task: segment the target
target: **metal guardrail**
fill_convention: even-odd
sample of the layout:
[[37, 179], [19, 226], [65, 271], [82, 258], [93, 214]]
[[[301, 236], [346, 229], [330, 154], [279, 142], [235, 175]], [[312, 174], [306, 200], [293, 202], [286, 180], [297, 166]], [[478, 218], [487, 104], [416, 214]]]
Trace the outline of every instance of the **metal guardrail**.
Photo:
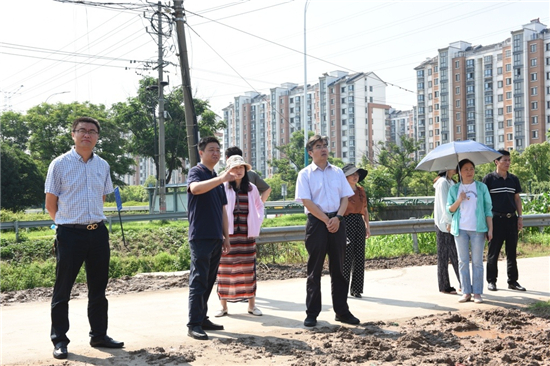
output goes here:
[[[434, 232], [434, 219], [411, 219], [406, 220], [373, 221], [370, 223], [371, 235], [413, 234], [413, 240], [416, 242], [415, 238], [417, 233]], [[287, 227], [281, 227], [261, 228], [260, 237], [255, 241], [259, 244], [279, 242], [303, 241], [305, 237], [305, 226], [291, 226]], [[166, 213], [162, 214], [121, 215], [122, 222], [152, 221], [150, 220], [168, 220], [187, 219], [187, 213]], [[16, 239], [18, 239], [18, 230], [24, 228], [49, 227], [54, 223], [52, 220], [43, 220], [39, 221], [28, 221], [0, 222], [0, 230], [5, 230], [14, 229], [16, 232]], [[550, 214], [536, 214], [534, 215], [523, 215], [524, 227], [537, 227], [542, 228], [550, 226]], [[107, 223], [111, 232], [113, 223], [118, 224], [118, 216], [114, 215], [107, 218]]]

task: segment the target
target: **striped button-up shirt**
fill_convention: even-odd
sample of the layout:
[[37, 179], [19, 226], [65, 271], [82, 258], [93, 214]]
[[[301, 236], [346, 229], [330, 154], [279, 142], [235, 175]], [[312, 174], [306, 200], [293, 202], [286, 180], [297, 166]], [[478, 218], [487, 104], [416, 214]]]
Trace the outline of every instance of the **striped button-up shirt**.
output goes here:
[[45, 193], [49, 193], [58, 197], [58, 208], [55, 218], [55, 223], [59, 225], [66, 224], [86, 224], [98, 222], [106, 219], [103, 210], [103, 196], [113, 192], [113, 186], [111, 181], [109, 164], [95, 153], [86, 163], [73, 147], [70, 151], [58, 157], [52, 161], [49, 167], [45, 184]]

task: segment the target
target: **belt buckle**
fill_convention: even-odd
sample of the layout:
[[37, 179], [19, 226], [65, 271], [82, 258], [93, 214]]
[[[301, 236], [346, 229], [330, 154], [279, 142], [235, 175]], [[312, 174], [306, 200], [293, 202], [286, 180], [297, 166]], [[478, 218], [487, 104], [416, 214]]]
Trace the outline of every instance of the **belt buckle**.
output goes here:
[[512, 216], [512, 214], [511, 213], [507, 213], [506, 216], [506, 218], [511, 218]]
[[86, 228], [88, 230], [94, 230], [98, 228], [98, 224], [96, 223], [92, 224], [88, 224]]

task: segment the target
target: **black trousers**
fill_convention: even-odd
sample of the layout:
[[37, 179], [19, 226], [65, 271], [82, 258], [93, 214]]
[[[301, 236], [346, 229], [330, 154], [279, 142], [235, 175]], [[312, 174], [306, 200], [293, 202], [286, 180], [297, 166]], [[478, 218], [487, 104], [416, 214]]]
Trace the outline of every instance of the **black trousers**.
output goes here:
[[196, 239], [189, 242], [191, 258], [189, 280], [189, 319], [187, 325], [189, 327], [200, 325], [208, 318], [207, 314], [208, 310], [208, 301], [217, 277], [218, 269], [222, 253], [223, 239]]
[[496, 283], [498, 275], [498, 267], [497, 265], [500, 252], [504, 242], [505, 242], [505, 250], [507, 262], [507, 269], [508, 283], [512, 283], [517, 282], [519, 275], [517, 265], [517, 261], [518, 223], [518, 218], [515, 216], [510, 218], [502, 217], [495, 215], [493, 218], [493, 238], [488, 244], [487, 267], [487, 282]]
[[69, 329], [68, 305], [72, 288], [81, 267], [85, 264], [88, 291], [88, 306], [87, 311], [90, 328], [89, 337], [100, 337], [106, 335], [108, 320], [107, 316], [108, 304], [105, 293], [109, 275], [110, 250], [109, 243], [109, 233], [104, 224], [95, 230], [85, 230], [60, 226], [57, 230], [56, 261], [56, 276], [51, 305], [51, 340], [54, 345], [60, 342], [71, 342], [66, 334]]
[[327, 255], [329, 259], [329, 270], [331, 278], [331, 290], [333, 307], [336, 314], [341, 315], [346, 315], [350, 312], [347, 302], [347, 295], [348, 283], [343, 274], [343, 266], [345, 254], [346, 240], [345, 224], [341, 223], [339, 229], [336, 233], [329, 233], [326, 227], [325, 223], [310, 214], [307, 221], [306, 230], [305, 245], [309, 255], [307, 267], [308, 276], [307, 279], [306, 314], [317, 317], [321, 310], [321, 278], [324, 261]]
[[458, 256], [454, 236], [447, 232], [443, 232], [435, 225], [436, 234], [437, 250], [438, 261], [437, 265], [438, 283], [438, 287], [440, 292], [448, 291], [451, 287], [448, 267], [450, 261], [460, 285], [460, 280], [458, 264]]

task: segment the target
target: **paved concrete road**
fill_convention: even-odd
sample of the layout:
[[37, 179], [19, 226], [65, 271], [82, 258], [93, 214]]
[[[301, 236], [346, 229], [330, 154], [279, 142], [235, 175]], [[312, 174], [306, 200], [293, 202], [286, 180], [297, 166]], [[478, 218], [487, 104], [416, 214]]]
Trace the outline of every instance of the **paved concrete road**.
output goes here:
[[[438, 293], [435, 266], [429, 266], [369, 271], [365, 275], [365, 293], [362, 299], [349, 298], [350, 311], [363, 321], [388, 321], [436, 313], [528, 304], [536, 300], [550, 300], [550, 257], [519, 259], [520, 283], [527, 288], [528, 292], [519, 292], [507, 289], [505, 261], [499, 262], [500, 279], [497, 292], [484, 291], [485, 304], [458, 304], [458, 295], [446, 295]], [[89, 346], [86, 300], [74, 300], [70, 302], [70, 314], [71, 328], [68, 335], [71, 340], [69, 350], [71, 359], [91, 363], [98, 358], [108, 358], [113, 354], [157, 346], [176, 346], [195, 341], [186, 336], [188, 289], [184, 288], [109, 297], [109, 335], [126, 343], [124, 350], [97, 350]], [[302, 328], [305, 315], [305, 279], [292, 279], [283, 281], [266, 281], [258, 283], [257, 304], [264, 314], [261, 318], [247, 314], [247, 303], [228, 304], [230, 316], [214, 319], [213, 314], [220, 308], [216, 294], [211, 297], [209, 314], [214, 321], [225, 325], [225, 331], [208, 333], [212, 336], [231, 337], [237, 334], [264, 335], [277, 328]], [[57, 365], [51, 354], [53, 348], [49, 340], [50, 316], [50, 302], [36, 302], [2, 307], [1, 352], [0, 365], [46, 362]], [[323, 310], [318, 319], [320, 325], [336, 324], [330, 298], [330, 278], [325, 276], [322, 280], [323, 292]]]

